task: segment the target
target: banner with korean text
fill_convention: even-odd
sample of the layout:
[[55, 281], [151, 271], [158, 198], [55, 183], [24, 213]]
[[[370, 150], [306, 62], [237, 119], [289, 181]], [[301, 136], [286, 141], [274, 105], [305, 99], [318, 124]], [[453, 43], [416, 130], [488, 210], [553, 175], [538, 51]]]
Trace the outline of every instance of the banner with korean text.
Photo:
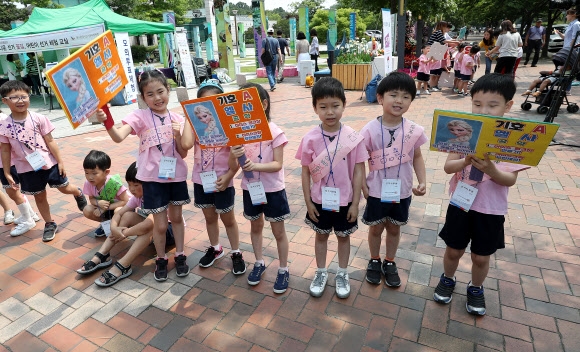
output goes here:
[[[175, 40], [180, 59], [181, 67], [181, 73], [184, 79], [186, 88], [192, 88], [196, 87], [196, 81], [190, 53], [189, 48], [186, 32], [184, 31], [176, 31], [175, 36]], [[178, 67], [178, 65], [175, 66]]]
[[118, 32], [113, 34], [114, 35], [124, 71], [128, 79], [128, 83], [125, 87], [126, 101], [128, 104], [137, 103], [137, 98], [138, 84], [137, 84], [135, 71], [134, 64], [132, 56], [130, 43], [129, 36], [127, 32]]
[[391, 21], [392, 19], [390, 9], [383, 8], [382, 13], [383, 33], [382, 44], [384, 51], [385, 61], [384, 59], [385, 70], [385, 74], [389, 74], [392, 70], [392, 37], [392, 26]]

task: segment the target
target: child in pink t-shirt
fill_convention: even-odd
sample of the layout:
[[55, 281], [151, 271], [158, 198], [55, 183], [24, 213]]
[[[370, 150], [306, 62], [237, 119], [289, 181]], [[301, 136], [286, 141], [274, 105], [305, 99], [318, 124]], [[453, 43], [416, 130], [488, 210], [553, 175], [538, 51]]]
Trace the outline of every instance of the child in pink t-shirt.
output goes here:
[[125, 179], [129, 186], [130, 192], [133, 194], [126, 204], [117, 210], [112, 217], [110, 226], [111, 232], [99, 250], [97, 251], [92, 259], [84, 263], [82, 267], [76, 272], [83, 275], [92, 273], [97, 270], [111, 265], [110, 251], [119, 243], [131, 236], [136, 236], [129, 249], [125, 255], [116, 262], [114, 267], [103, 273], [95, 282], [98, 286], [108, 287], [127, 277], [132, 274], [131, 264], [142, 251], [151, 243], [154, 225], [152, 215], [145, 214], [141, 211], [143, 200], [143, 193], [142, 182], [137, 179], [137, 169], [136, 162], [133, 162], [126, 171]]
[[[45, 222], [45, 227], [43, 233], [43, 242], [54, 240], [58, 227], [52, 217], [47, 197], [46, 186], [58, 189], [61, 193], [73, 195], [78, 208], [82, 212], [87, 203], [86, 199], [80, 188], [70, 184], [65, 171], [59, 148], [51, 133], [55, 128], [46, 116], [34, 113], [28, 110], [30, 103], [30, 88], [21, 81], [12, 80], [5, 83], [0, 87], [0, 93], [2, 100], [11, 110], [11, 116], [0, 125], [0, 139], [3, 165], [12, 165], [12, 159], [17, 170], [21, 193], [34, 195], [37, 207]], [[23, 221], [19, 226], [22, 230], [21, 234], [36, 226], [30, 207], [18, 207], [22, 213]], [[15, 191], [19, 187], [11, 172], [11, 168], [4, 168], [4, 174], [7, 182]]]
[[334, 78], [321, 78], [313, 87], [311, 92], [314, 110], [321, 122], [304, 136], [295, 156], [302, 162], [302, 185], [307, 211], [305, 222], [316, 232], [315, 251], [317, 268], [314, 279], [310, 286], [310, 294], [315, 297], [321, 297], [325, 288], [328, 276], [326, 265], [327, 245], [329, 235], [334, 229], [338, 242], [338, 266], [335, 289], [338, 298], [347, 298], [351, 292], [347, 269], [350, 251], [350, 235], [358, 229], [357, 221], [361, 187], [363, 182], [364, 164], [368, 157], [361, 135], [348, 126], [341, 124], [340, 120], [345, 108], [346, 99], [341, 82]]
[[474, 56], [478, 53], [480, 49], [478, 45], [473, 45], [470, 49], [468, 54], [465, 54], [462, 59], [461, 68], [461, 82], [458, 88], [458, 94], [462, 94], [465, 98], [469, 94], [467, 91], [468, 83], [471, 79], [473, 73], [473, 69], [475, 65]]
[[462, 59], [464, 55], [465, 55], [464, 50], [467, 45], [466, 43], [461, 43], [457, 48], [458, 51], [455, 56], [454, 61], [453, 67], [454, 71], [454, 85], [453, 90], [455, 93], [459, 92], [458, 86], [459, 87], [461, 83], [461, 71]]
[[[204, 256], [200, 259], [199, 264], [203, 268], [212, 266], [215, 261], [224, 256], [224, 250], [219, 241], [219, 230], [218, 217], [224, 224], [231, 248], [232, 270], [233, 275], [240, 275], [246, 272], [246, 265], [239, 247], [239, 233], [238, 226], [233, 209], [234, 209], [235, 190], [233, 186], [233, 178], [239, 167], [236, 160], [230, 160], [230, 147], [201, 148], [199, 141], [199, 136], [195, 137], [190, 124], [186, 124], [182, 146], [186, 150], [194, 148], [194, 166], [192, 174], [192, 180], [194, 184], [194, 206], [202, 209], [205, 219], [210, 244]], [[224, 93], [224, 91], [220, 84], [211, 80], [206, 80], [200, 86], [197, 93], [198, 98]]]
[[[168, 273], [168, 260], [165, 249], [166, 233], [168, 226], [168, 219], [172, 223], [176, 244], [175, 261], [176, 275], [180, 277], [187, 276], [190, 270], [184, 250], [184, 223], [182, 215], [182, 206], [190, 202], [186, 181], [187, 175], [187, 166], [184, 160], [188, 151], [181, 147], [182, 131], [185, 121], [183, 116], [169, 111], [167, 107], [170, 88], [165, 77], [161, 72], [154, 70], [142, 73], [139, 80], [139, 91], [149, 109], [136, 110], [123, 119], [123, 125], [119, 127], [109, 126], [107, 131], [114, 142], [119, 143], [131, 134], [139, 136], [139, 153], [137, 163], [137, 179], [142, 182], [143, 192], [143, 207], [142, 211], [146, 214], [153, 214], [155, 227], [153, 233], [155, 247], [157, 254], [154, 278], [158, 281], [166, 281]], [[107, 115], [100, 109], [96, 117], [102, 122], [107, 121]]]
[[244, 217], [251, 221], [251, 239], [256, 261], [252, 271], [248, 276], [248, 284], [257, 285], [266, 269], [262, 253], [264, 219], [270, 222], [272, 231], [277, 243], [279, 266], [273, 289], [275, 293], [283, 293], [287, 290], [289, 278], [288, 263], [287, 264], [289, 246], [284, 224], [284, 220], [290, 218], [290, 210], [285, 190], [283, 160], [283, 149], [288, 141], [284, 133], [277, 125], [270, 121], [270, 111], [271, 105], [269, 93], [260, 85], [253, 83], [248, 83], [239, 88], [246, 89], [254, 87], [258, 90], [269, 124], [273, 140], [265, 142], [253, 143], [242, 146], [233, 147], [230, 154], [236, 159], [245, 154], [247, 158], [245, 164], [241, 166], [244, 171], [251, 171], [254, 177], [249, 179], [244, 175], [241, 185], [243, 191]]
[[417, 97], [421, 94], [429, 95], [431, 94], [428, 89], [428, 85], [430, 77], [430, 69], [431, 65], [435, 60], [432, 58], [429, 59], [427, 56], [430, 50], [430, 46], [424, 45], [422, 49], [422, 54], [419, 59], [419, 67], [417, 73]]

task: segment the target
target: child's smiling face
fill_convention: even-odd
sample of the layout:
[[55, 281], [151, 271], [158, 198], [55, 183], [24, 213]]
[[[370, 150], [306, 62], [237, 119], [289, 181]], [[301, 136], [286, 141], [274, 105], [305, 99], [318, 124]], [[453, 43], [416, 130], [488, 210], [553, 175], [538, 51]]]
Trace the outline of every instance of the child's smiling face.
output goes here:
[[451, 133], [457, 137], [460, 137], [469, 135], [470, 132], [466, 129], [460, 126], [451, 126], [448, 128]]
[[80, 77], [76, 75], [72, 75], [68, 80], [67, 82], [67, 86], [70, 90], [74, 91], [78, 91], [82, 81]]

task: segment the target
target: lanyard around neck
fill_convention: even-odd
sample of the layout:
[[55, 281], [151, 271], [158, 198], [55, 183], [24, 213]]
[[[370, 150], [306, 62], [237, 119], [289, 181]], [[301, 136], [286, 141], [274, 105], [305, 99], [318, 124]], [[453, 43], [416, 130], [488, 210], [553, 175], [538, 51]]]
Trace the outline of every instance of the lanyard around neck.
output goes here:
[[[154, 115], [151, 109], [150, 108], [151, 116], [152, 120], [154, 124], [154, 127], [160, 148], [159, 149], [161, 152], [164, 157], [163, 147], [162, 149], [161, 145], [162, 144], [161, 142], [158, 130], [156, 126]], [[175, 138], [172, 139], [173, 145], [173, 149], [172, 147], [173, 155], [174, 157], [175, 155]], [[168, 109], [168, 116], [165, 118], [169, 117], [171, 123], [171, 115]]]
[[[404, 143], [404, 117], [401, 122], [401, 150], [399, 153], [399, 164], [397, 174], [397, 179], [399, 179], [402, 160], [403, 151]], [[385, 154], [384, 135], [383, 122], [382, 117], [380, 117], [381, 131], [382, 152], [383, 154], [383, 165], [384, 175], [385, 179], [387, 177], [386, 172], [386, 159]], [[394, 131], [392, 135], [394, 142]]]
[[[12, 114], [11, 113], [10, 117], [12, 120], [12, 129], [14, 133], [16, 139], [19, 143], [24, 154], [24, 150], [22, 146], [23, 142], [30, 149], [31, 149], [28, 144], [28, 143], [20, 141], [17, 133], [15, 127], [16, 122], [13, 118]], [[28, 116], [30, 116], [33, 127], [34, 141], [34, 150], [36, 151], [37, 142], [36, 135], [36, 129], [34, 124], [34, 120], [30, 112], [28, 112]], [[26, 118], [24, 121], [24, 125], [22, 126], [23, 130], [25, 130], [25, 126]], [[40, 126], [39, 129], [40, 131]]]
[[328, 185], [328, 180], [329, 182], [330, 177], [332, 177], [333, 183], [336, 188], [335, 180], [333, 174], [332, 164], [336, 156], [338, 146], [342, 127], [342, 124], [340, 124], [339, 133], [338, 131], [337, 141], [334, 152], [332, 158], [331, 157], [328, 148], [328, 146], [325, 140], [324, 130], [322, 129], [322, 125], [320, 125], [322, 137], [328, 156], [329, 159], [330, 169], [329, 175], [326, 181], [326, 185]]

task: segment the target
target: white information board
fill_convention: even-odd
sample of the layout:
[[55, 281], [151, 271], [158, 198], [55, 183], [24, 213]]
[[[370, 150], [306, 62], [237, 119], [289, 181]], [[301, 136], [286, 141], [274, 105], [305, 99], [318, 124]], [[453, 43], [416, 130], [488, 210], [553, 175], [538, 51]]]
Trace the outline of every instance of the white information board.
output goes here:
[[175, 32], [175, 40], [180, 58], [181, 66], [185, 81], [186, 88], [192, 88], [196, 87], [195, 75], [194, 73], [187, 37], [185, 32]]

